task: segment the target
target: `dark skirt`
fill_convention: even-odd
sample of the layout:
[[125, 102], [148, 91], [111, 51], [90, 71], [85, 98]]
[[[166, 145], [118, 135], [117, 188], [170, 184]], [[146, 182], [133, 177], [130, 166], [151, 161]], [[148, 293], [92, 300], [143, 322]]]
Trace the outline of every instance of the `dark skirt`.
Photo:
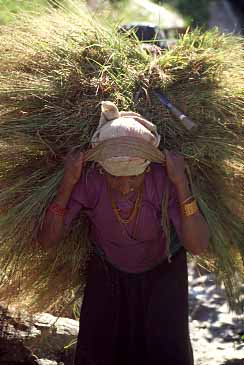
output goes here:
[[89, 265], [88, 278], [80, 318], [80, 328], [76, 350], [75, 365], [193, 365], [193, 358], [189, 335], [188, 316], [188, 285], [186, 255], [182, 248], [173, 258], [171, 264], [166, 260], [155, 268], [147, 272], [136, 274], [126, 273], [118, 270], [97, 256], [93, 257]]

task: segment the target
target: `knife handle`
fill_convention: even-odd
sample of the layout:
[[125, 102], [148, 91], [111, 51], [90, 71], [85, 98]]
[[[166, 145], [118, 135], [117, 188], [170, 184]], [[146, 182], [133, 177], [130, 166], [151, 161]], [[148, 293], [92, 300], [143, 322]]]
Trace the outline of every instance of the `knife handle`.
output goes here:
[[179, 110], [176, 107], [171, 104], [168, 107], [171, 111], [182, 123], [186, 129], [190, 131], [191, 130], [197, 127], [196, 123], [195, 123], [188, 117]]

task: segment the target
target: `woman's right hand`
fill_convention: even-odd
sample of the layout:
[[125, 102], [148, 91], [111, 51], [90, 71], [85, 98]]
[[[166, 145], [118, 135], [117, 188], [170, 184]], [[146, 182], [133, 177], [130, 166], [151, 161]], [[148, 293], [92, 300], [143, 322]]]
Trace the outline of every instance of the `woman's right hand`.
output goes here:
[[66, 156], [65, 159], [64, 170], [64, 174], [63, 183], [68, 186], [72, 187], [79, 181], [84, 163], [84, 153], [79, 151], [75, 151], [71, 150]]
[[[71, 150], [64, 159], [64, 174], [63, 178], [56, 195], [52, 203], [57, 204], [61, 208], [66, 209], [68, 203], [72, 193], [74, 187], [79, 180], [81, 175], [82, 169], [84, 165], [84, 154], [83, 152]], [[59, 242], [64, 237], [65, 233], [64, 214], [59, 215], [47, 210], [46, 216], [42, 226], [39, 230], [37, 239], [41, 244], [47, 248], [51, 247]]]

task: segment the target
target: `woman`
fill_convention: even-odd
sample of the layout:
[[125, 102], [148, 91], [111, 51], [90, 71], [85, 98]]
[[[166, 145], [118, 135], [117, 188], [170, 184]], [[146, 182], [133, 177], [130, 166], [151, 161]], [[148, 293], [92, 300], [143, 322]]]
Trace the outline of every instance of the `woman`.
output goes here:
[[[65, 164], [64, 176], [56, 197], [49, 208], [39, 239], [44, 244], [54, 244], [62, 239], [68, 230], [73, 219], [82, 211], [88, 216], [90, 223], [90, 238], [96, 250], [89, 263], [87, 283], [80, 315], [80, 328], [76, 352], [75, 365], [101, 364], [108, 365], [158, 365], [193, 365], [193, 359], [188, 326], [188, 299], [186, 250], [195, 255], [201, 254], [208, 246], [208, 229], [188, 186], [183, 156], [165, 150], [166, 166], [150, 162], [138, 157], [131, 157], [125, 152], [119, 156], [106, 159], [88, 169], [84, 169], [84, 153], [80, 152], [68, 154]], [[102, 112], [98, 128], [92, 139], [93, 145], [114, 139], [118, 145], [120, 139], [127, 136], [140, 140], [157, 148], [160, 140], [154, 125], [136, 113], [124, 112], [119, 113], [116, 107], [111, 103], [105, 101], [102, 105]], [[171, 229], [171, 244], [167, 253], [166, 234], [162, 227], [162, 203], [166, 190], [169, 192], [167, 211]]]

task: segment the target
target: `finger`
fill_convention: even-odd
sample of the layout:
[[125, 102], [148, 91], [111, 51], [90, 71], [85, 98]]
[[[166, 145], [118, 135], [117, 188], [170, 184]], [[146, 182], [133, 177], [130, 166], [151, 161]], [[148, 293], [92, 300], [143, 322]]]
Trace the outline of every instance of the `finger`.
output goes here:
[[81, 151], [76, 148], [77, 149], [73, 149], [75, 150], [71, 152], [71, 158], [77, 160], [79, 159], [82, 153]]
[[166, 157], [166, 158], [170, 158], [171, 156], [171, 152], [169, 150], [165, 149], [164, 148], [164, 153]]
[[166, 163], [167, 167], [171, 169], [174, 168], [175, 163], [174, 162], [174, 157], [172, 155], [171, 151], [168, 151], [167, 149], [165, 150], [164, 150], [166, 158]]
[[164, 149], [164, 152], [166, 161], [166, 165], [168, 165], [173, 162], [171, 162], [170, 152], [166, 149]]
[[184, 160], [184, 155], [182, 154], [178, 151], [172, 151], [172, 156], [173, 156], [182, 160]]
[[184, 163], [185, 159], [184, 161], [184, 156], [180, 154], [177, 152], [172, 152], [171, 154], [172, 158], [176, 161], [178, 161], [182, 163]]
[[80, 163], [83, 164], [85, 163], [84, 157], [84, 153], [81, 152], [78, 160], [79, 160]]
[[65, 156], [64, 159], [66, 161], [73, 159], [73, 153], [71, 149]]
[[169, 157], [169, 152], [165, 147], [164, 152], [166, 163], [168, 161]]
[[78, 154], [80, 155], [74, 156], [73, 160], [72, 160], [74, 165], [78, 167], [79, 166], [80, 166], [84, 163], [84, 159], [82, 154]]
[[67, 154], [67, 156], [74, 156], [80, 153], [81, 152], [80, 150], [80, 146], [75, 146], [71, 148]]
[[175, 151], [171, 151], [170, 154], [170, 158], [171, 156], [172, 161], [177, 161], [181, 160], [181, 156], [177, 153]]

